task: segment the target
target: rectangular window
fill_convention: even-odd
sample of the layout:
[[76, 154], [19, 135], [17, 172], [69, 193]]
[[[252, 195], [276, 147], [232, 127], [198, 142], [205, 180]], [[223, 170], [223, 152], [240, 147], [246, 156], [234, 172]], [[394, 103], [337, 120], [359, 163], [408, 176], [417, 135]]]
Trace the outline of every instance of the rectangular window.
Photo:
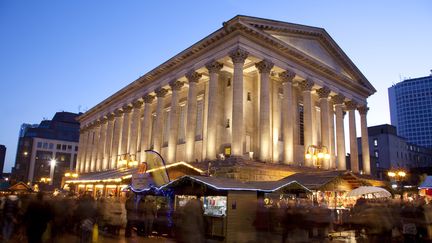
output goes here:
[[197, 101], [197, 111], [196, 126], [196, 130], [195, 132], [196, 136], [196, 140], [202, 140], [203, 134], [203, 109], [204, 101], [205, 100], [201, 99]]
[[53, 149], [54, 145], [53, 143], [49, 143], [49, 149]]
[[170, 112], [169, 111], [165, 111], [167, 112], [164, 112], [164, 120], [163, 125], [164, 123], [163, 134], [163, 147], [169, 146], [168, 145], [168, 140], [170, 132], [169, 133], [170, 127], [169, 116]]
[[299, 126], [299, 133], [300, 145], [304, 145], [304, 114], [303, 105], [301, 104], [299, 104], [298, 108]]
[[178, 143], [181, 144], [185, 143], [185, 129], [186, 131], [185, 124], [186, 110], [186, 106], [184, 105], [182, 106], [180, 106], [179, 113], [179, 124], [178, 139]]
[[78, 151], [78, 146], [75, 146], [75, 151]]
[[375, 139], [373, 141], [375, 147], [379, 146], [378, 145], [378, 141], [379, 140]]
[[374, 151], [374, 154], [376, 158], [379, 158], [379, 154], [378, 151]]
[[69, 150], [73, 149], [72, 148], [72, 145], [68, 145], [67, 148]]
[[43, 143], [43, 148], [46, 149], [48, 148], [48, 143], [44, 142], [46, 143]]
[[62, 146], [62, 150], [66, 150], [67, 146], [66, 148], [66, 145], [63, 144]]
[[61, 148], [61, 144], [57, 144], [56, 147], [57, 150], [60, 150]]
[[42, 148], [42, 142], [38, 142], [37, 144], [37, 148]]

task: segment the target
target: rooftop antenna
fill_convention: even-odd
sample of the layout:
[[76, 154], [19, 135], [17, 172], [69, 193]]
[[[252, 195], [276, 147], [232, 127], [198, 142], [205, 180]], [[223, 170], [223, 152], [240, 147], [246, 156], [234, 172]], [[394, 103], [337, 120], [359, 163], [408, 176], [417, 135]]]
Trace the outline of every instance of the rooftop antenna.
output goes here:
[[83, 106], [79, 105], [78, 108], [78, 113], [82, 112], [81, 111], [81, 107]]

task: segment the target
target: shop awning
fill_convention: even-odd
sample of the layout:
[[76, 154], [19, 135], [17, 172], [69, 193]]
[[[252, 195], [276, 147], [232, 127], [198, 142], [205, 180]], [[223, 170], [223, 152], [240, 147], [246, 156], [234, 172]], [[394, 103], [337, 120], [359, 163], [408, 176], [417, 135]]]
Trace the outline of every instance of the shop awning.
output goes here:
[[427, 176], [424, 181], [420, 184], [419, 189], [432, 189], [432, 176]]

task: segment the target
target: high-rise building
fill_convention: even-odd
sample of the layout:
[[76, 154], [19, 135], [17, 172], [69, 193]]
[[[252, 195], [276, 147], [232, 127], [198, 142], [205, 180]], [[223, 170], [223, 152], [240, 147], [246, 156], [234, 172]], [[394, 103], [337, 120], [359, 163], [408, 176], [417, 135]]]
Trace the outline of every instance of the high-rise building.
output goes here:
[[0, 145], [0, 178], [2, 178], [2, 175], [4, 167], [5, 159], [6, 151], [6, 147], [4, 145]]
[[391, 119], [391, 124], [396, 126], [398, 135], [406, 138], [409, 143], [432, 148], [432, 73], [430, 76], [408, 79], [394, 85], [388, 89]]
[[52, 120], [44, 120], [37, 126], [25, 124], [21, 126], [15, 165], [12, 169], [12, 178], [16, 180], [33, 183], [37, 183], [41, 181], [59, 188], [62, 177], [66, 171], [71, 171], [75, 169], [78, 149], [79, 131], [80, 124], [76, 120], [79, 114], [67, 112], [57, 112], [54, 116]]

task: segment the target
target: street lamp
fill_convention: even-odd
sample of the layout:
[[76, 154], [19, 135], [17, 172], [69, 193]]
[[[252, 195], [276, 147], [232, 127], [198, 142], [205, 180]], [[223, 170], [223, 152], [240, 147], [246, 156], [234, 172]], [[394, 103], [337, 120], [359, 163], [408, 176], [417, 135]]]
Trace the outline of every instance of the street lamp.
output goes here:
[[49, 185], [52, 185], [53, 183], [54, 172], [55, 166], [57, 162], [54, 158], [50, 160], [50, 178]]
[[310, 160], [312, 159], [315, 166], [319, 168], [322, 166], [322, 161], [323, 159], [327, 160], [330, 159], [330, 155], [326, 146], [321, 146], [309, 145], [307, 151], [305, 155], [305, 159]]
[[393, 170], [388, 171], [387, 175], [393, 180], [396, 182], [395, 187], [396, 188], [400, 188], [401, 198], [402, 201], [403, 193], [402, 182], [406, 176], [407, 175], [405, 171], [398, 169], [400, 170], [396, 170], [392, 171]]

